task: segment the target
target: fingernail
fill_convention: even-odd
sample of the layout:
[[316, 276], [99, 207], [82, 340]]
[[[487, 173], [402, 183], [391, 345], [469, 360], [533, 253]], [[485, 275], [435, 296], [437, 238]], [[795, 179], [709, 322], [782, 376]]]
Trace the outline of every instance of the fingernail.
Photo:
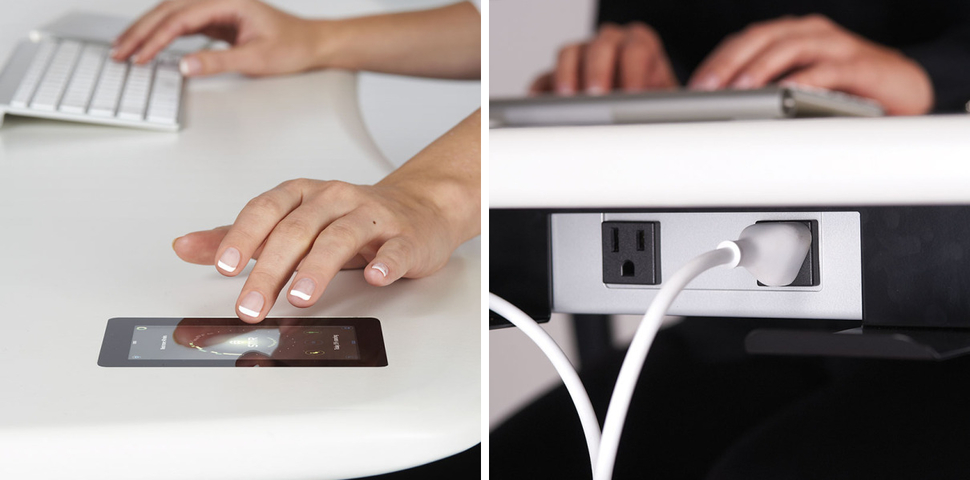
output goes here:
[[557, 86], [556, 91], [557, 94], [562, 95], [572, 95], [576, 92], [571, 87], [567, 86]]
[[179, 239], [183, 237], [178, 237], [174, 239], [172, 243], [172, 249], [175, 250], [175, 246]]
[[290, 292], [290, 295], [297, 297], [307, 302], [311, 297], [315, 288], [315, 282], [309, 278], [302, 278], [296, 282]]
[[117, 47], [112, 47], [109, 52], [109, 57], [113, 58], [116, 56], [118, 51]]
[[389, 270], [386, 264], [379, 262], [371, 266], [372, 269], [376, 269], [377, 270], [381, 273], [383, 277], [387, 277]]
[[708, 74], [696, 82], [694, 83], [693, 87], [700, 90], [713, 90], [717, 88], [719, 84], [719, 80], [717, 76], [712, 74]]
[[226, 249], [218, 261], [217, 266], [221, 269], [227, 272], [234, 272], [238, 266], [240, 259], [240, 254], [238, 250], [232, 247]]
[[197, 58], [191, 57], [183, 57], [179, 63], [179, 69], [183, 76], [189, 76], [194, 75], [200, 73], [201, 69], [201, 62]]
[[606, 94], [606, 90], [600, 86], [596, 85], [592, 85], [587, 88], [586, 92], [588, 95], [592, 95], [597, 96]]
[[745, 74], [740, 76], [732, 83], [732, 87], [736, 89], [749, 89], [753, 86], [754, 82], [753, 78], [749, 75]]
[[252, 291], [245, 296], [238, 307], [239, 312], [250, 317], [257, 318], [260, 313], [264, 303], [264, 299], [262, 295], [256, 291]]

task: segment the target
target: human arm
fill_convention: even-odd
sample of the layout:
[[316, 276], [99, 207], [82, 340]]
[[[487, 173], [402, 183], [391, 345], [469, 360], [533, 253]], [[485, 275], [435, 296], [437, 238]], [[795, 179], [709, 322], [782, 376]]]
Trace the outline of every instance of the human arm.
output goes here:
[[242, 272], [251, 257], [258, 259], [236, 302], [236, 311], [243, 320], [253, 323], [263, 320], [288, 281], [293, 278], [286, 290], [289, 302], [298, 307], [309, 307], [320, 299], [329, 283], [341, 268], [364, 268], [363, 276], [370, 285], [385, 286], [403, 277], [416, 278], [429, 275], [444, 266], [456, 247], [480, 233], [481, 203], [480, 114], [478, 110], [384, 179], [372, 186], [303, 179], [288, 181], [250, 201], [240, 213], [232, 226], [191, 233], [175, 240], [173, 247], [180, 258], [191, 263], [214, 265], [222, 275], [235, 276]]
[[877, 100], [890, 115], [910, 115], [928, 113], [934, 104], [933, 84], [921, 65], [898, 50], [874, 43], [845, 29], [823, 16], [808, 15], [801, 17], [785, 17], [751, 25], [740, 32], [725, 38], [694, 72], [689, 82], [689, 87], [706, 90], [729, 88], [748, 89], [762, 87], [770, 83], [788, 83], [836, 90]]
[[480, 15], [473, 4], [466, 2], [429, 10], [378, 15], [337, 20], [299, 18], [255, 0], [171, 0], [160, 4], [137, 20], [116, 40], [112, 56], [116, 61], [130, 58], [137, 63], [146, 63], [179, 36], [198, 33], [229, 42], [233, 48], [197, 52], [184, 57], [180, 67], [186, 75], [207, 75], [225, 72], [238, 72], [255, 76], [283, 74], [322, 68], [335, 68], [443, 78], [478, 78], [480, 74]]
[[553, 71], [543, 74], [534, 81], [530, 88], [530, 94], [553, 92], [560, 95], [571, 95], [581, 92], [594, 95], [607, 93], [615, 88], [630, 92], [656, 89], [672, 88], [679, 86], [659, 36], [652, 28], [642, 22], [633, 22], [622, 26], [609, 23], [603, 25], [593, 39], [568, 45], [560, 49]]

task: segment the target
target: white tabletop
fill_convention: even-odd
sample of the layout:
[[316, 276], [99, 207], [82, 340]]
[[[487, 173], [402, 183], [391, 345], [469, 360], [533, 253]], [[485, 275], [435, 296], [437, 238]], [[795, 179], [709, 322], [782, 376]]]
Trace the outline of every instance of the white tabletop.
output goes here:
[[[96, 363], [106, 322], [109, 317], [229, 316], [246, 275], [229, 280], [210, 268], [182, 263], [169, 248], [176, 235], [230, 223], [247, 200], [287, 179], [304, 177], [372, 183], [391, 169], [371, 141], [358, 113], [355, 75], [336, 71], [257, 80], [233, 76], [188, 81], [184, 130], [173, 134], [8, 117], [0, 130], [0, 301], [5, 342], [0, 343], [0, 478], [86, 478], [325, 479], [361, 476], [406, 468], [462, 451], [480, 441], [480, 241], [463, 244], [443, 270], [426, 279], [401, 281], [384, 289], [366, 285], [359, 270], [340, 273], [317, 306], [300, 311], [283, 300], [271, 313], [275, 316], [373, 316], [381, 319], [390, 366], [382, 368], [101, 368]], [[15, 2], [22, 11], [4, 14], [24, 27], [42, 24], [67, 11], [61, 2]], [[0, 57], [5, 58], [19, 37], [0, 19]], [[123, 14], [139, 12], [147, 6], [123, 2]], [[95, 1], [84, 9], [108, 12], [100, 3]], [[359, 2], [365, 8], [380, 9], [380, 2]]]
[[490, 208], [581, 208], [858, 205], [897, 204], [970, 203], [970, 115], [951, 115], [943, 116], [880, 118], [829, 118], [607, 126], [494, 129], [490, 131]]

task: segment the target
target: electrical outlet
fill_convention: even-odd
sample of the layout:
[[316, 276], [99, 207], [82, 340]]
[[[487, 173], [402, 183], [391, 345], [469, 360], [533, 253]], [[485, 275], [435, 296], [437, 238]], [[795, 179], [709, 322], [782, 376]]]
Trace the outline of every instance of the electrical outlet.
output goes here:
[[655, 285], [661, 283], [659, 255], [659, 222], [625, 222], [609, 221], [602, 224], [603, 283], [612, 284]]

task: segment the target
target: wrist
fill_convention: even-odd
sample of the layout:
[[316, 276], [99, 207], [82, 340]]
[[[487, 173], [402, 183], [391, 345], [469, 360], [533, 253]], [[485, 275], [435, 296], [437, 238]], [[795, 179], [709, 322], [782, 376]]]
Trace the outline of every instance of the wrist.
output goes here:
[[[444, 226], [450, 245], [454, 248], [480, 233], [480, 189], [470, 188], [467, 183], [458, 178], [431, 178], [407, 175], [397, 176], [392, 175], [374, 185], [379, 188], [387, 189], [400, 203], [425, 212], [432, 218]], [[472, 192], [478, 193], [474, 199], [469, 196]]]
[[336, 20], [321, 19], [317, 20], [310, 20], [311, 26], [311, 69], [335, 68], [349, 70], [357, 70], [356, 66], [352, 65], [345, 54], [353, 43], [353, 34], [354, 30], [348, 23], [353, 20]]

